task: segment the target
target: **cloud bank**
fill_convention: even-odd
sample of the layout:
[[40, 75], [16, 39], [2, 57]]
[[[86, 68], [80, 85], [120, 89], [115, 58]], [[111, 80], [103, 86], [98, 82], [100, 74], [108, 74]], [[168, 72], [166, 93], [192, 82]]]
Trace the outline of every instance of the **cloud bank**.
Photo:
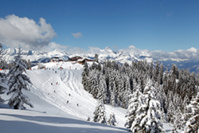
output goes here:
[[19, 45], [23, 47], [23, 49], [33, 49], [35, 50], [40, 49], [43, 47], [51, 46], [53, 44], [50, 44], [51, 41], [54, 36], [56, 36], [56, 34], [54, 30], [50, 24], [46, 23], [46, 21], [44, 18], [40, 18], [39, 22], [37, 23], [32, 19], [30, 19], [26, 17], [19, 17], [15, 15], [9, 15], [4, 18], [0, 18], [0, 43], [1, 43], [8, 47], [18, 47]]

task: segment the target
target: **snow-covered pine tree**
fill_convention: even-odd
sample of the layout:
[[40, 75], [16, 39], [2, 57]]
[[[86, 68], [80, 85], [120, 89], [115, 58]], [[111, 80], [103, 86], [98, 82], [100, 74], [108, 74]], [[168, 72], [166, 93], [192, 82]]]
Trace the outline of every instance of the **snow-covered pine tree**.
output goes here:
[[198, 133], [199, 131], [199, 114], [192, 116], [187, 122], [186, 124], [184, 133]]
[[190, 103], [187, 107], [187, 113], [183, 116], [185, 116], [185, 120], [187, 120], [185, 127], [185, 128], [184, 132], [187, 133], [197, 133], [199, 130], [199, 92], [198, 92], [196, 97], [192, 99]]
[[125, 116], [127, 120], [126, 119], [125, 127], [130, 130], [133, 130], [131, 129], [135, 127], [132, 127], [132, 123], [135, 121], [137, 114], [138, 116], [138, 110], [139, 112], [142, 103], [143, 97], [143, 95], [139, 90], [138, 88], [133, 94], [130, 94], [129, 98], [130, 97], [128, 105], [128, 109], [126, 110], [128, 110], [126, 116]]
[[136, 114], [135, 119], [132, 124], [131, 131], [134, 133], [138, 132], [147, 133], [163, 133], [165, 132], [160, 121], [160, 105], [159, 101], [155, 99], [155, 95], [154, 90], [155, 89], [152, 85], [152, 81], [149, 81], [146, 86], [144, 90], [143, 96], [144, 94], [144, 98], [142, 101], [141, 106], [137, 109], [137, 113]]
[[161, 111], [161, 115], [160, 116], [162, 121], [165, 122], [166, 122], [166, 116], [165, 112], [166, 100], [166, 98], [167, 100], [166, 95], [163, 89], [163, 85], [158, 85], [160, 84], [156, 82], [155, 87], [157, 89], [154, 90], [156, 95], [156, 98], [154, 98], [160, 102]]
[[108, 99], [107, 98], [107, 88], [105, 78], [104, 74], [103, 76], [102, 73], [100, 73], [99, 78], [99, 84], [98, 89], [99, 89], [97, 97], [99, 100], [103, 100], [104, 103], [107, 103]]
[[159, 81], [159, 84], [162, 85], [163, 83], [163, 76], [164, 70], [163, 63], [160, 64], [160, 69], [158, 77]]
[[93, 121], [96, 122], [100, 123], [107, 124], [105, 111], [105, 107], [103, 101], [99, 101], [98, 105], [95, 110], [93, 114], [94, 114]]
[[30, 59], [28, 59], [27, 64], [27, 68], [30, 69], [31, 69], [31, 63]]
[[[6, 78], [5, 74], [0, 72], [0, 95], [3, 94], [4, 94], [4, 92], [6, 89], [4, 82], [5, 82], [5, 76]], [[1, 65], [0, 66], [3, 67], [2, 62], [2, 54], [1, 56], [2, 49], [2, 45], [0, 42], [0, 63]], [[4, 98], [3, 100], [0, 96], [0, 103], [4, 102]]]
[[[0, 95], [5, 93], [5, 91], [7, 88], [5, 81], [5, 74], [4, 73], [0, 73]], [[5, 101], [5, 100], [1, 98], [1, 95], [0, 98], [0, 103], [6, 102]]]
[[91, 70], [89, 74], [87, 79], [88, 81], [87, 80], [88, 84], [87, 82], [87, 87], [85, 88], [88, 92], [92, 94], [94, 98], [97, 98], [99, 90], [99, 75], [100, 75], [99, 71], [96, 70], [96, 69], [92, 69], [94, 70]]
[[29, 84], [32, 84], [30, 80], [24, 72], [26, 71], [26, 65], [21, 58], [21, 48], [19, 48], [18, 54], [15, 58], [14, 65], [14, 67], [9, 70], [8, 76], [8, 80], [9, 92], [7, 93], [8, 95], [12, 93], [13, 94], [9, 100], [8, 104], [9, 106], [14, 108], [15, 109], [21, 109], [21, 110], [25, 109], [24, 103], [25, 104], [26, 104], [30, 106], [30, 107], [34, 107], [33, 106], [29, 101], [28, 97], [23, 94], [22, 91], [23, 90], [29, 90]]
[[122, 103], [124, 88], [124, 83], [121, 79], [121, 75], [120, 72], [117, 76], [116, 74], [116, 84], [117, 82], [116, 87], [116, 91], [115, 89], [116, 93], [117, 99], [116, 98], [117, 104], [118, 106], [122, 106], [123, 102]]
[[95, 54], [94, 61], [97, 62], [98, 62], [98, 54]]
[[154, 71], [153, 73], [154, 70], [153, 67], [153, 63], [152, 61], [150, 67], [149, 72], [150, 78], [151, 80], [154, 76], [153, 75]]
[[154, 76], [155, 81], [156, 81], [160, 80], [158, 79], [159, 75], [159, 60], [158, 62], [157, 60], [156, 65]]
[[116, 126], [117, 123], [114, 112], [113, 114], [110, 114], [110, 117], [108, 121], [107, 122], [108, 124], [112, 126]]
[[84, 65], [83, 69], [84, 67], [82, 74], [82, 83], [84, 87], [84, 89], [88, 91], [88, 77], [89, 73], [88, 66], [87, 62], [85, 61]]
[[110, 102], [112, 106], [115, 106], [116, 104], [116, 87], [115, 82], [111, 83], [113, 84], [113, 87], [111, 93], [111, 97]]
[[182, 113], [185, 113], [186, 112], [186, 108], [189, 102], [190, 102], [188, 96], [186, 94], [184, 98], [182, 105], [183, 104], [184, 107]]
[[183, 127], [182, 121], [183, 123], [182, 117], [182, 113], [180, 109], [180, 107], [178, 107], [174, 116], [174, 127], [177, 129], [182, 129]]
[[126, 75], [125, 74], [124, 79], [125, 91], [123, 93], [123, 106], [124, 108], [128, 108], [129, 95], [130, 95], [132, 91], [131, 90], [130, 85], [130, 81], [128, 76]]
[[167, 99], [168, 97], [167, 105], [168, 103], [167, 114], [167, 121], [173, 123], [174, 123], [174, 119], [175, 107], [172, 100], [170, 100], [173, 96], [173, 95], [172, 91], [170, 91], [169, 90], [168, 95]]

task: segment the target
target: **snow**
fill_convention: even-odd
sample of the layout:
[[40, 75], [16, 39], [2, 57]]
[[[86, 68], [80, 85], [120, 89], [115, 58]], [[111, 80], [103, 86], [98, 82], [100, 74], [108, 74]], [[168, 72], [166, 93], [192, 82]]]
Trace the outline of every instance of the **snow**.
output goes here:
[[197, 49], [193, 47], [190, 48], [186, 50], [194, 53], [198, 52], [197, 51]]
[[[197, 67], [193, 68], [194, 64], [198, 66], [199, 62], [199, 53], [198, 49], [192, 47], [186, 50], [178, 50], [171, 52], [166, 52], [157, 50], [155, 51], [151, 51], [144, 49], [139, 49], [132, 45], [127, 48], [121, 49], [114, 51], [111, 49], [107, 47], [103, 49], [102, 49], [95, 47], [91, 47], [87, 50], [79, 48], [70, 48], [63, 50], [58, 50], [56, 49], [52, 51], [42, 51], [24, 50], [22, 51], [22, 55], [23, 59], [29, 60], [34, 63], [42, 63], [49, 62], [50, 58], [55, 57], [59, 57], [64, 60], [68, 60], [69, 57], [79, 56], [90, 59], [94, 59], [95, 54], [99, 54], [98, 55], [99, 62], [102, 62], [106, 60], [115, 61], [120, 63], [124, 63], [126, 62], [130, 64], [133, 60], [140, 61], [144, 60], [149, 63], [157, 61], [162, 61], [165, 66], [169, 66], [172, 64], [177, 64], [181, 68], [188, 69], [191, 71], [199, 72], [198, 71]], [[3, 49], [2, 56], [3, 54], [2, 58], [8, 62], [12, 62], [14, 60], [14, 56], [17, 54], [18, 50], [9, 48], [7, 49]]]
[[[69, 62], [63, 62], [55, 63], [51, 62], [49, 63], [45, 63], [46, 69], [37, 69], [37, 67], [32, 68], [32, 70], [27, 70], [27, 75], [30, 79], [33, 84], [34, 85], [30, 85], [30, 91], [23, 91], [24, 95], [27, 95], [34, 107], [33, 109], [26, 105], [27, 110], [0, 109], [0, 124], [2, 128], [0, 129], [0, 133], [16, 133], [27, 132], [31, 133], [40, 132], [57, 133], [68, 132], [73, 133], [78, 132], [84, 132], [91, 133], [95, 132], [106, 133], [118, 133], [127, 132], [124, 126], [126, 120], [125, 116], [127, 110], [119, 107], [113, 107], [109, 105], [105, 105], [107, 121], [109, 119], [110, 115], [114, 113], [116, 118], [117, 124], [117, 128], [92, 122], [87, 122], [86, 121], [89, 116], [92, 121], [93, 117], [93, 113], [98, 103], [98, 101], [92, 97], [92, 95], [85, 91], [81, 82], [81, 75], [83, 67], [81, 64]], [[172, 127], [164, 123], [164, 128], [167, 132], [171, 132]], [[7, 100], [10, 97], [5, 94], [1, 97]], [[64, 69], [60, 69], [61, 66]]]
[[103, 132], [104, 133], [121, 133], [128, 132], [125, 130], [120, 128], [116, 128], [96, 123], [83, 121], [75, 119], [70, 119], [70, 118], [48, 115], [44, 113], [41, 113], [30, 111], [13, 110], [9, 109], [0, 109], [0, 123], [1, 127], [0, 132], [3, 133], [22, 133], [26, 132], [31, 133], [67, 133], [65, 132], [72, 133], [78, 133], [83, 132], [88, 133], [92, 133], [94, 132], [99, 133]]

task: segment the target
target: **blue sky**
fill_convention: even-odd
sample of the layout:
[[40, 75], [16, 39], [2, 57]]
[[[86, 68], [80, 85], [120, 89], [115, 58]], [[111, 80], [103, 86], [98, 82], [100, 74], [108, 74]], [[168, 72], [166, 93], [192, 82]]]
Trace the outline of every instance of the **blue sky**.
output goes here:
[[[6, 16], [14, 14], [19, 17], [26, 17], [34, 20], [37, 24], [41, 17], [45, 19], [47, 23], [51, 25], [57, 35], [53, 37], [51, 41], [71, 47], [78, 47], [87, 49], [88, 47], [93, 46], [101, 48], [107, 47], [107, 46], [113, 49], [119, 49], [126, 48], [131, 45], [141, 49], [155, 50], [172, 51], [179, 49], [187, 49], [191, 47], [199, 48], [199, 0], [12, 0], [0, 0], [0, 18], [5, 18]], [[76, 37], [73, 37], [74, 33], [78, 33]]]

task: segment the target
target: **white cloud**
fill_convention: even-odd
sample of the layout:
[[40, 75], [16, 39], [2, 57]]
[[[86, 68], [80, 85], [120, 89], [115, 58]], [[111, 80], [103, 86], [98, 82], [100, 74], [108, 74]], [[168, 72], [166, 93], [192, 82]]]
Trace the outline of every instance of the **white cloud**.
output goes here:
[[76, 33], [72, 33], [73, 37], [76, 38], [81, 38], [82, 37], [82, 33], [80, 32]]
[[40, 49], [43, 47], [48, 46], [52, 39], [56, 34], [54, 31], [54, 30], [50, 24], [47, 24], [45, 19], [41, 17], [38, 23], [38, 24], [32, 19], [30, 19], [26, 17], [19, 17], [15, 15], [9, 15], [4, 18], [0, 18], [0, 42], [8, 47], [18, 47], [20, 44], [23, 48], [24, 49]]

